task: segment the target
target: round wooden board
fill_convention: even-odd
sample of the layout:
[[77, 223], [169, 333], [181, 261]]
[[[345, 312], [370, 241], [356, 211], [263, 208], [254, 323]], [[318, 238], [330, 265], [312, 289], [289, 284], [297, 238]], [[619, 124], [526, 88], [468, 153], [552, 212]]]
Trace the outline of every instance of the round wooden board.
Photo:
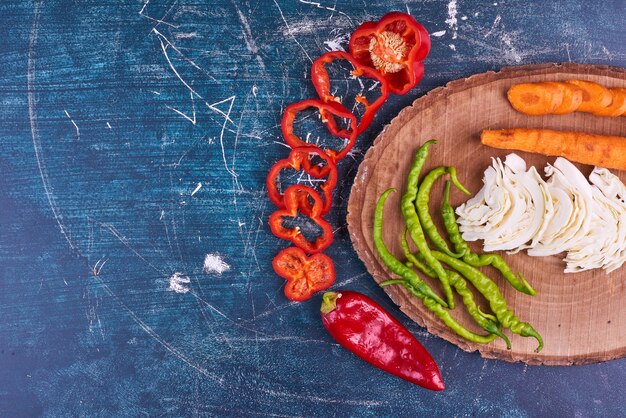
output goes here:
[[[404, 192], [406, 176], [416, 150], [425, 140], [438, 139], [438, 144], [431, 147], [425, 171], [439, 165], [452, 165], [457, 167], [459, 179], [475, 194], [482, 186], [482, 175], [493, 157], [504, 157], [510, 152], [482, 146], [479, 137], [481, 130], [519, 127], [560, 129], [621, 136], [626, 136], [626, 117], [610, 118], [578, 113], [566, 115], [526, 116], [513, 110], [506, 99], [506, 92], [513, 83], [564, 80], [574, 78], [595, 81], [609, 87], [626, 87], [626, 68], [572, 64], [548, 64], [504, 68], [498, 72], [490, 72], [451, 82], [444, 87], [433, 90], [403, 110], [379, 135], [360, 166], [349, 199], [347, 220], [352, 242], [359, 256], [377, 282], [391, 278], [390, 273], [382, 264], [374, 248], [371, 234], [376, 200], [384, 190], [393, 186], [399, 191], [390, 196], [385, 207], [384, 226], [384, 239], [391, 252], [401, 258], [400, 238], [404, 224], [399, 208], [400, 196]], [[384, 288], [393, 301], [412, 319], [435, 334], [467, 351], [478, 350], [483, 357], [536, 364], [559, 365], [586, 364], [626, 356], [626, 266], [608, 275], [602, 270], [565, 275], [562, 256], [530, 257], [524, 253], [509, 255], [502, 253], [514, 271], [521, 271], [539, 294], [531, 297], [516, 291], [493, 270], [483, 269], [498, 284], [510, 307], [523, 320], [531, 323], [544, 338], [545, 348], [539, 353], [535, 353], [536, 343], [534, 339], [511, 335], [512, 349], [508, 350], [500, 339], [484, 346], [468, 342], [448, 329], [416, 299], [408, 294], [402, 286], [389, 286]], [[541, 173], [548, 162], [553, 162], [555, 158], [516, 152]], [[464, 309], [461, 301], [457, 299], [457, 308], [452, 312], [459, 321], [475, 331], [480, 332]], [[440, 181], [432, 190], [431, 208], [440, 208], [442, 185]], [[450, 201], [456, 207], [468, 198], [454, 190]], [[481, 252], [482, 242], [470, 243], [474, 251]], [[578, 165], [584, 175], [588, 175], [593, 167]], [[613, 171], [625, 182], [626, 172]], [[440, 293], [440, 285], [430, 282]], [[438, 219], [434, 209], [430, 212]]]

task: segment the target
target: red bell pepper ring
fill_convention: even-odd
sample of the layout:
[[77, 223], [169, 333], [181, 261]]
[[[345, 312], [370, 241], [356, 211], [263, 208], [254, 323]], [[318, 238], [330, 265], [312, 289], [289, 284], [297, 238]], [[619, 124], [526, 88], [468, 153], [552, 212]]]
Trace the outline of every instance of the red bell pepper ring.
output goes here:
[[400, 12], [390, 12], [382, 17], [378, 22], [365, 22], [354, 31], [349, 42], [350, 52], [357, 61], [363, 65], [377, 69], [387, 81], [391, 92], [400, 95], [405, 94], [419, 83], [423, 75], [423, 66], [421, 62], [428, 54], [430, 50], [430, 38], [426, 29], [411, 16]]
[[[269, 225], [272, 232], [276, 237], [290, 241], [295, 245], [307, 253], [312, 254], [319, 253], [328, 247], [333, 242], [333, 233], [331, 225], [322, 217], [323, 205], [322, 199], [318, 193], [312, 188], [301, 184], [295, 184], [288, 187], [284, 193], [284, 201], [285, 209], [278, 210], [271, 214], [269, 218]], [[309, 217], [321, 230], [321, 234], [313, 241], [309, 241], [301, 231], [299, 227], [288, 228], [284, 226], [283, 218], [292, 217], [296, 217], [300, 213]]]
[[[303, 140], [294, 133], [294, 122], [298, 114], [303, 111], [310, 108], [317, 108], [320, 114], [322, 121], [326, 126], [331, 134], [335, 136], [346, 140], [346, 145], [342, 148], [338, 150], [334, 149], [323, 149], [330, 158], [335, 163], [347, 155], [354, 145], [358, 134], [356, 116], [340, 104], [335, 102], [327, 102], [317, 99], [308, 99], [291, 104], [286, 108], [282, 118], [281, 125], [283, 135], [285, 142], [293, 148], [310, 145], [311, 144]], [[349, 128], [342, 128], [338, 126], [335, 118], [348, 119]]]
[[[288, 158], [277, 161], [270, 170], [266, 179], [266, 185], [270, 199], [274, 204], [280, 208], [285, 208], [284, 197], [278, 189], [278, 178], [281, 172], [286, 169], [302, 170], [309, 175], [317, 179], [327, 178], [319, 187], [323, 194], [324, 198], [324, 202], [321, 214], [328, 214], [332, 206], [332, 191], [336, 185], [338, 176], [336, 167], [327, 154], [316, 146], [311, 145], [294, 148], [291, 151]], [[305, 215], [309, 215], [312, 208], [308, 199], [304, 199], [303, 205], [300, 209]], [[313, 164], [311, 160], [311, 155], [317, 155], [326, 163], [322, 166], [318, 164]]]
[[439, 391], [445, 388], [439, 369], [433, 358], [417, 339], [398, 321], [378, 304], [366, 296], [353, 291], [343, 291], [339, 292], [328, 292], [323, 295], [321, 311], [323, 325], [338, 343], [369, 363], [389, 373], [430, 390]]
[[274, 269], [277, 274], [288, 281], [284, 289], [284, 293], [287, 298], [293, 301], [304, 301], [310, 298], [314, 293], [327, 289], [334, 283], [336, 276], [334, 264], [331, 258], [324, 254], [318, 253], [308, 257], [302, 249], [295, 247], [289, 247], [280, 251], [273, 260], [272, 264]]
[[331, 92], [331, 80], [325, 65], [337, 60], [344, 60], [349, 62], [354, 69], [351, 73], [355, 78], [362, 77], [373, 79], [380, 83], [381, 96], [371, 103], [362, 95], [355, 96], [355, 100], [363, 105], [365, 109], [363, 115], [358, 122], [357, 131], [357, 135], [365, 131], [370, 124], [376, 112], [388, 98], [389, 94], [389, 90], [386, 79], [375, 69], [363, 65], [358, 62], [349, 54], [343, 51], [332, 51], [326, 53], [313, 62], [311, 74], [313, 84], [320, 98], [326, 102], [336, 102], [341, 103], [340, 98], [333, 96]]

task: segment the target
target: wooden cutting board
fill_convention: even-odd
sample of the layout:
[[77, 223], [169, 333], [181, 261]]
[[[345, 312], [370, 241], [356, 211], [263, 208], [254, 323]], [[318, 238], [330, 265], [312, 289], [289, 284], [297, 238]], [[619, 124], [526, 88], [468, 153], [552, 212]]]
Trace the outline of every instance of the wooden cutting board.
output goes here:
[[[594, 81], [609, 87], [626, 87], [626, 68], [572, 64], [547, 64], [504, 68], [499, 72], [488, 72], [452, 82], [425, 95], [406, 108], [383, 130], [367, 153], [358, 171], [350, 196], [347, 219], [352, 242], [359, 256], [377, 283], [392, 277], [381, 262], [374, 248], [371, 234], [376, 200], [385, 189], [395, 187], [398, 191], [387, 200], [384, 219], [384, 239], [391, 252], [401, 259], [400, 238], [404, 224], [399, 208], [400, 196], [404, 192], [406, 176], [416, 150], [425, 141], [434, 138], [440, 142], [430, 148], [430, 155], [423, 172], [438, 165], [452, 165], [457, 167], [459, 179], [475, 194], [482, 186], [482, 175], [493, 157], [505, 157], [509, 152], [480, 145], [480, 130], [519, 127], [571, 130], [626, 137], [626, 117], [610, 118], [578, 113], [566, 115], [526, 116], [513, 110], [506, 99], [506, 92], [512, 84], [523, 82], [567, 80], [574, 78]], [[565, 275], [563, 256], [531, 257], [523, 253], [512, 255], [501, 253], [514, 271], [521, 271], [538, 293], [532, 297], [516, 291], [493, 270], [482, 268], [498, 284], [510, 307], [524, 321], [530, 322], [544, 338], [546, 348], [535, 354], [536, 343], [534, 339], [509, 334], [513, 345], [509, 351], [500, 338], [485, 346], [468, 342], [449, 330], [415, 298], [411, 296], [400, 286], [388, 286], [384, 288], [393, 301], [411, 318], [431, 332], [467, 351], [478, 350], [483, 357], [536, 364], [561, 365], [584, 364], [618, 358], [626, 355], [626, 265], [609, 275], [602, 270]], [[556, 158], [517, 152], [530, 165], [534, 165], [543, 175], [543, 168]], [[480, 333], [458, 299], [453, 315], [470, 329]], [[432, 190], [431, 208], [440, 208], [442, 185], [440, 181]], [[454, 190], [450, 200], [455, 208], [468, 198]], [[473, 251], [482, 252], [482, 242], [471, 243]], [[593, 167], [577, 165], [587, 177]], [[625, 182], [626, 172], [613, 171]], [[431, 285], [441, 294], [439, 285], [430, 281]], [[436, 217], [437, 210], [432, 209], [431, 213]]]

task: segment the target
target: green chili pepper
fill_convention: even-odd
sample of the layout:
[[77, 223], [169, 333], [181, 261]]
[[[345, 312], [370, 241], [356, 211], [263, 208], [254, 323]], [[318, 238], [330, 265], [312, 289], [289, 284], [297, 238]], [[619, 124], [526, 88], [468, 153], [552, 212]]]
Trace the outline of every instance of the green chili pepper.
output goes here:
[[[406, 228], [405, 230], [405, 234], [403, 234], [401, 243], [404, 253], [408, 260], [405, 264], [409, 267], [415, 267], [427, 276], [434, 279], [436, 276], [435, 272], [430, 267], [426, 265], [422, 254], [418, 253], [412, 253], [409, 247], [408, 241], [406, 239]], [[490, 319], [497, 323], [497, 318], [490, 314], [479, 312], [484, 317]], [[456, 272], [447, 270], [448, 274], [458, 275]]]
[[487, 331], [490, 334], [496, 335], [504, 340], [508, 349], [512, 347], [509, 339], [501, 330], [498, 324], [493, 316], [484, 314], [479, 308], [475, 301], [471, 291], [467, 286], [467, 282], [458, 274], [450, 275], [450, 283], [462, 298], [468, 312], [480, 327]]
[[[501, 330], [496, 318], [492, 315], [483, 313], [475, 302], [472, 292], [467, 286], [467, 282], [457, 273], [453, 271], [448, 271], [449, 282], [461, 297], [468, 312], [476, 322], [480, 326], [488, 332], [502, 338], [505, 342], [509, 350], [511, 348], [510, 341], [506, 335]], [[408, 261], [407, 266], [411, 265], [416, 267], [429, 277], [436, 278], [435, 272], [418, 258], [420, 254], [414, 255], [410, 250], [406, 236], [406, 230], [402, 237], [402, 247]]]
[[492, 280], [479, 270], [461, 260], [451, 257], [444, 253], [437, 251], [432, 251], [432, 255], [441, 262], [445, 263], [463, 276], [474, 285], [474, 286], [487, 300], [492, 311], [502, 326], [509, 329], [514, 333], [527, 337], [533, 337], [538, 340], [539, 345], [535, 351], [538, 352], [543, 348], [543, 341], [540, 335], [530, 324], [521, 321], [514, 315], [513, 311], [507, 308], [507, 304], [498, 287]]
[[[405, 281], [400, 281], [403, 286], [411, 293], [422, 301], [427, 308], [441, 319], [443, 323], [463, 338], [469, 341], [481, 344], [486, 344], [492, 341], [496, 338], [496, 334], [490, 334], [485, 336], [473, 333], [467, 329], [453, 318], [448, 310], [434, 300], [425, 296], [413, 288], [410, 284]], [[389, 282], [386, 284], [395, 284]]]
[[432, 267], [441, 283], [450, 309], [454, 309], [454, 299], [446, 272], [439, 262], [432, 256], [429, 248], [414, 204], [417, 196], [420, 172], [428, 155], [428, 150], [429, 146], [436, 143], [435, 139], [424, 143], [417, 151], [408, 175], [406, 191], [401, 200], [401, 208], [406, 225], [409, 231], [410, 236], [415, 243], [420, 253], [422, 253], [428, 265]]
[[395, 189], [391, 188], [383, 193], [378, 199], [375, 211], [373, 231], [373, 240], [381, 260], [392, 272], [404, 278], [415, 290], [437, 302], [444, 306], [448, 306], [445, 301], [440, 298], [426, 283], [422, 281], [416, 273], [394, 257], [387, 248], [382, 238], [384, 205], [387, 198], [390, 193], [395, 192]]
[[456, 258], [463, 256], [461, 252], [455, 253], [450, 250], [444, 238], [439, 233], [430, 215], [429, 210], [430, 191], [436, 180], [444, 175], [449, 173], [455, 184], [465, 192], [468, 192], [460, 183], [456, 176], [456, 170], [452, 167], [445, 167], [441, 166], [431, 170], [423, 179], [419, 186], [415, 204], [418, 216], [423, 230], [437, 248], [449, 255]]
[[409, 231], [405, 228], [404, 232], [401, 238], [401, 245], [406, 258], [407, 258], [409, 264], [411, 264], [423, 273], [429, 277], [434, 279], [437, 278], [435, 271], [429, 266], [425, 262], [422, 255], [421, 260], [412, 253], [409, 247], [408, 239], [407, 241], [406, 237], [406, 233]]
[[468, 264], [475, 267], [480, 267], [490, 265], [497, 269], [508, 282], [517, 290], [530, 295], [535, 295], [536, 292], [520, 273], [519, 278], [513, 273], [508, 265], [500, 255], [496, 254], [483, 254], [479, 255], [472, 252], [467, 242], [463, 239], [458, 227], [454, 210], [449, 202], [450, 183], [446, 182], [444, 194], [444, 199], [441, 210], [442, 217], [444, 226], [449, 236], [450, 241], [453, 245], [457, 253], [463, 253], [462, 259]]
[[452, 166], [448, 166], [447, 169], [448, 173], [449, 173], [452, 184], [454, 184], [456, 188], [462, 192], [466, 195], [471, 195], [471, 192], [462, 185], [459, 181], [456, 174], [456, 168]]

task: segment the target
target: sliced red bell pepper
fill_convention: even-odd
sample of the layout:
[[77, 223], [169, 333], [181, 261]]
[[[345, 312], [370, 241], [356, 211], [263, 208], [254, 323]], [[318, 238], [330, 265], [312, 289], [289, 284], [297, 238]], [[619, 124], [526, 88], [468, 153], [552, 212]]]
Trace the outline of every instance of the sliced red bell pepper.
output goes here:
[[401, 96], [417, 85], [423, 76], [423, 65], [421, 61], [428, 55], [430, 48], [430, 38], [426, 29], [411, 16], [400, 12], [390, 12], [382, 17], [378, 22], [365, 22], [354, 31], [349, 42], [350, 52], [357, 61], [363, 65], [377, 69], [388, 82], [390, 91]]
[[327, 289], [334, 283], [336, 275], [332, 259], [326, 255], [321, 253], [315, 254], [309, 257], [305, 253], [302, 249], [295, 247], [289, 247], [280, 251], [273, 260], [272, 264], [274, 269], [277, 274], [287, 280], [284, 292], [287, 298], [294, 301], [303, 301], [308, 299], [316, 292]]
[[[301, 146], [306, 146], [311, 144], [303, 140], [294, 133], [294, 122], [298, 114], [306, 109], [317, 108], [323, 122], [333, 136], [345, 139], [346, 143], [344, 147], [338, 150], [334, 149], [323, 149], [331, 159], [335, 163], [344, 157], [349, 152], [356, 142], [356, 138], [358, 133], [356, 116], [346, 109], [341, 104], [334, 102], [327, 103], [321, 100], [315, 99], [307, 99], [302, 101], [291, 104], [285, 109], [282, 119], [281, 126], [283, 135], [285, 142], [293, 148]], [[338, 126], [336, 118], [348, 120], [348, 128], [342, 128]]]
[[[332, 191], [336, 184], [338, 175], [336, 167], [334, 163], [326, 153], [316, 146], [311, 145], [293, 148], [290, 153], [288, 158], [277, 161], [270, 170], [266, 179], [266, 185], [270, 199], [274, 204], [280, 208], [285, 208], [284, 198], [278, 189], [278, 179], [281, 172], [286, 169], [302, 170], [309, 175], [317, 179], [327, 178], [319, 187], [323, 193], [324, 199], [322, 214], [328, 213], [332, 206]], [[309, 215], [312, 208], [307, 198], [303, 203], [301, 210], [305, 215]], [[314, 164], [311, 159], [311, 155], [318, 155], [323, 161], [325, 165]]]
[[[297, 246], [309, 254], [319, 253], [328, 247], [333, 242], [333, 233], [331, 225], [322, 217], [323, 204], [322, 199], [318, 193], [312, 188], [301, 184], [295, 184], [288, 187], [284, 193], [284, 201], [285, 209], [278, 210], [271, 214], [269, 218], [269, 225], [273, 234], [279, 238], [290, 241]], [[313, 241], [309, 241], [300, 230], [298, 226], [291, 228], [285, 227], [283, 219], [288, 217], [295, 218], [299, 212], [310, 218], [317, 226], [321, 228], [321, 234]]]
[[389, 94], [389, 90], [386, 79], [376, 70], [361, 64], [349, 54], [343, 51], [332, 51], [326, 53], [313, 62], [311, 74], [312, 82], [320, 98], [326, 102], [336, 102], [341, 103], [341, 99], [332, 95], [331, 90], [331, 80], [326, 65], [337, 60], [344, 60], [349, 62], [354, 68], [351, 73], [355, 78], [359, 77], [363, 77], [375, 80], [380, 84], [380, 97], [370, 104], [364, 96], [360, 95], [356, 96], [355, 100], [363, 105], [365, 109], [363, 115], [358, 122], [357, 134], [362, 133], [370, 124], [376, 112], [388, 98]]

